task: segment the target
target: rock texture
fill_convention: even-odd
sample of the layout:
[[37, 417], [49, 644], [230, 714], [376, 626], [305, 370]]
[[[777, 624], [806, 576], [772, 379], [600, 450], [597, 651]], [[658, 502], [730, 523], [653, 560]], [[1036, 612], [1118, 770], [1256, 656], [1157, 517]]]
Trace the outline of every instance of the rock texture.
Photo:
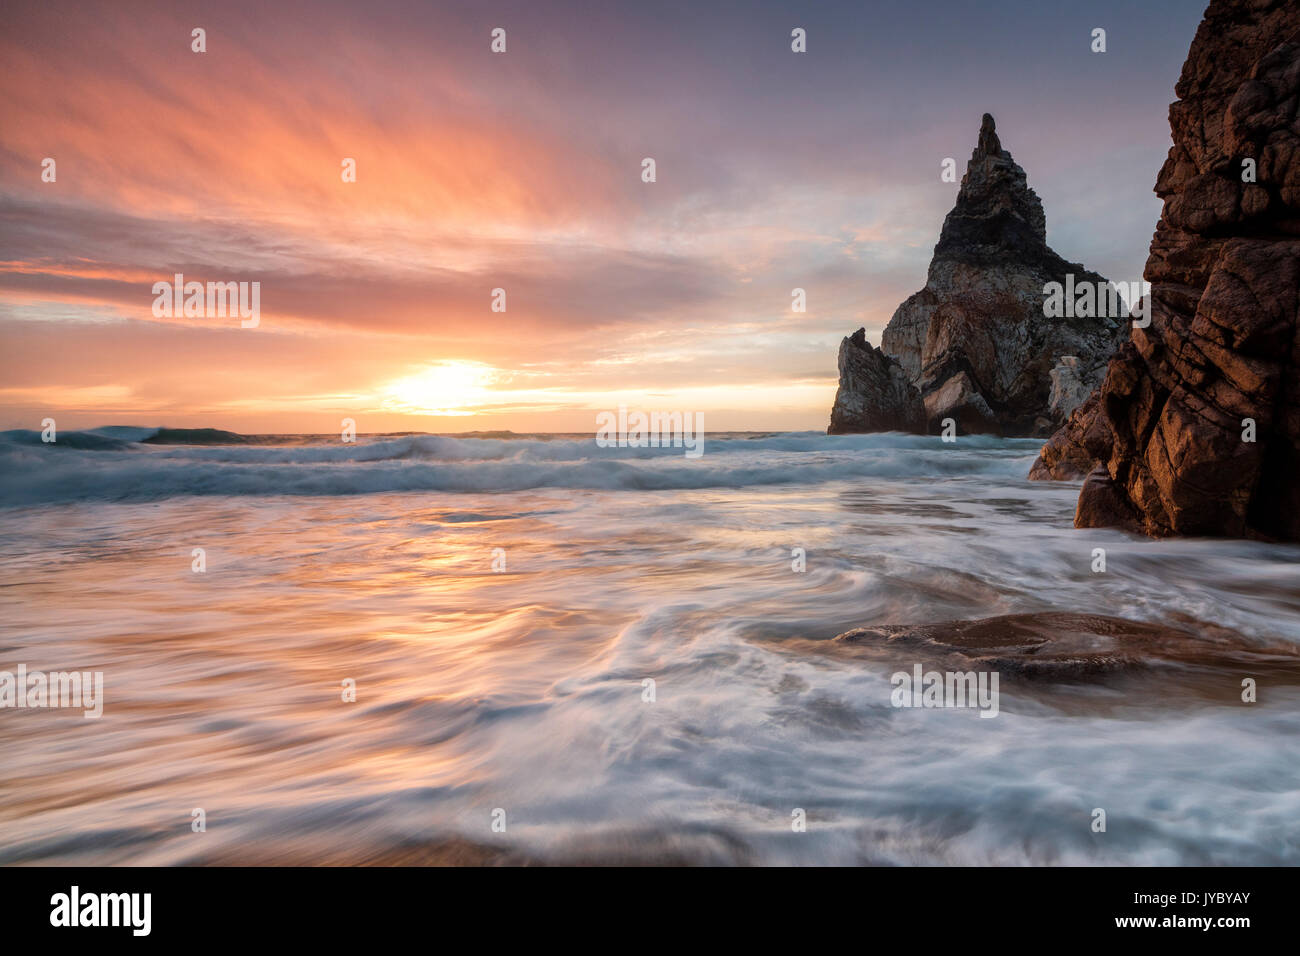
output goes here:
[[1098, 384], [1092, 379], [1096, 369], [1087, 372], [1076, 356], [1067, 356], [1059, 357], [1056, 366], [1050, 371], [1050, 389], [1048, 403], [1049, 414], [1055, 419], [1063, 421], [1078, 407], [1083, 404]]
[[859, 649], [872, 657], [909, 668], [917, 662], [951, 671], [996, 670], [1007, 676], [1071, 679], [1153, 669], [1167, 682], [1171, 677], [1170, 662], [1220, 671], [1245, 667], [1267, 671], [1271, 676], [1292, 684], [1300, 675], [1300, 654], [1286, 641], [1256, 641], [1222, 627], [1173, 613], [1179, 624], [1139, 622], [1100, 614], [1050, 611], [921, 624], [881, 624], [853, 629], [834, 638], [835, 646]]
[[1030, 480], [1044, 480], [1049, 479], [1066, 480], [1083, 478], [1096, 468], [1098, 464], [1093, 451], [1108, 446], [1112, 436], [1098, 412], [1100, 390], [1097, 390], [1073, 412], [1066, 425], [1052, 436], [1043, 447], [1029, 474]]
[[1126, 321], [1118, 315], [1099, 318], [1045, 318], [1044, 287], [1049, 282], [1107, 283], [1101, 276], [1060, 257], [1047, 246], [1045, 217], [1040, 200], [1027, 183], [1025, 172], [1001, 146], [992, 116], [986, 114], [955, 205], [946, 218], [928, 272], [926, 286], [900, 305], [882, 335], [882, 350], [897, 361], [923, 394], [929, 430], [937, 430], [942, 418], [954, 417], [960, 431], [1013, 435], [1050, 434], [1099, 383], [1107, 361], [1124, 338]]
[[1151, 323], [1137, 329], [1109, 365], [1102, 387], [1044, 447], [1030, 477], [1071, 478], [1087, 472], [1075, 518], [1076, 527], [1120, 526], [1150, 534], [1249, 535], [1300, 541], [1300, 341], [1297, 337], [1300, 283], [1300, 8], [1289, 0], [1213, 0], [1195, 37], [1169, 112], [1174, 143], [1154, 187], [1164, 203], [1144, 275], [1151, 284]]
[[899, 365], [866, 340], [864, 328], [842, 340], [838, 356], [839, 386], [827, 434], [891, 431], [923, 433], [925, 429], [924, 406], [919, 392]]

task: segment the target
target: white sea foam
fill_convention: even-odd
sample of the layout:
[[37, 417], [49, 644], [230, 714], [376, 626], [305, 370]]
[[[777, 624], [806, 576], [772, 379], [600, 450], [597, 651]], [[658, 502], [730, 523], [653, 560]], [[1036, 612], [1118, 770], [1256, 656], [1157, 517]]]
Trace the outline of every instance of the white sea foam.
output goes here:
[[[1170, 668], [1118, 682], [1030, 683], [1003, 673], [996, 720], [972, 710], [892, 708], [890, 674], [913, 659], [839, 651], [827, 643], [836, 633], [866, 624], [923, 623], [1055, 610], [1097, 612], [1149, 623], [1216, 624], [1281, 659], [1300, 643], [1300, 547], [1248, 541], [1153, 540], [1071, 527], [1078, 484], [1027, 482], [1034, 442], [805, 434], [713, 439], [701, 461], [574, 440], [407, 438], [353, 446], [150, 446], [94, 451], [8, 443], [1, 481], [9, 508], [0, 529], [0, 605], [9, 660], [102, 669], [112, 693], [102, 721], [56, 721], [43, 711], [12, 711], [0, 723], [7, 785], [0, 800], [0, 862], [179, 863], [215, 855], [360, 859], [400, 847], [456, 840], [545, 859], [653, 859], [727, 863], [1300, 864], [1300, 681], [1261, 674], [1258, 704], [1240, 702], [1241, 667]], [[197, 839], [183, 822], [194, 805], [221, 822]], [[357, 679], [357, 703], [339, 700], [342, 678]], [[1092, 548], [1107, 548], [1107, 573], [1091, 572]], [[206, 573], [191, 572], [191, 547], [206, 548]], [[491, 810], [507, 810], [507, 833], [491, 832]], [[1108, 833], [1090, 831], [1095, 807], [1107, 810]], [[807, 811], [808, 832], [791, 831], [793, 809]], [[791, 569], [793, 547], [806, 550], [807, 572]], [[48, 772], [51, 752], [76, 774]], [[1192, 636], [1212, 661], [1216, 639]], [[643, 700], [644, 679], [655, 680], [656, 701]]]

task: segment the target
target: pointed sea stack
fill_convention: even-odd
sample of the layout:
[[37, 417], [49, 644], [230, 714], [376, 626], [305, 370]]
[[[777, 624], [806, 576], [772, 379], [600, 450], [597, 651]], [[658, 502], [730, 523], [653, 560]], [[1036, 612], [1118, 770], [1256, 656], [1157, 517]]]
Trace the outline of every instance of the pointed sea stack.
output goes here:
[[[896, 362], [922, 395], [927, 431], [938, 432], [943, 419], [953, 417], [960, 431], [1015, 435], [1047, 435], [1060, 426], [1100, 381], [1108, 359], [1122, 342], [1126, 323], [1121, 316], [1046, 318], [1044, 288], [1049, 282], [1107, 284], [1101, 276], [1060, 257], [1047, 246], [1045, 216], [1039, 198], [1028, 185], [1025, 172], [1001, 145], [992, 115], [984, 114], [979, 135], [955, 204], [945, 220], [928, 271], [926, 286], [898, 307], [882, 336], [881, 350]], [[841, 392], [835, 407], [847, 404], [841, 346]], [[870, 404], [876, 397], [868, 394], [852, 398], [858, 404]]]

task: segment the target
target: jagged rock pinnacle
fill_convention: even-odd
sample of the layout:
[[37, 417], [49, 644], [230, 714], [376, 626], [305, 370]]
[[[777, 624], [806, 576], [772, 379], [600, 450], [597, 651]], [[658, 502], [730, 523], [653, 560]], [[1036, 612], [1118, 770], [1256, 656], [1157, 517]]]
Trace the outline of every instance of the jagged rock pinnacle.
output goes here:
[[1067, 324], [1044, 320], [1043, 291], [1047, 283], [1073, 281], [1105, 286], [1104, 278], [1057, 255], [1046, 243], [1046, 219], [1040, 199], [1029, 186], [1025, 172], [1001, 143], [992, 114], [984, 113], [974, 149], [953, 206], [944, 221], [923, 289], [900, 305], [882, 335], [881, 352], [898, 363], [923, 397], [930, 431], [946, 418], [955, 419], [961, 432], [981, 431], [1013, 435], [1050, 434], [1094, 387], [1125, 332], [1122, 321], [1114, 316]]
[[977, 153], [996, 156], [1001, 153], [1001, 146], [1000, 141], [996, 133], [994, 116], [986, 112], [983, 116], [978, 140]]
[[1039, 197], [1028, 184], [1025, 171], [1002, 146], [991, 114], [984, 113], [978, 138], [952, 210], [945, 220], [935, 252], [936, 258], [956, 257], [969, 262], [976, 260], [993, 265], [1006, 264], [1009, 257], [1030, 266], [1045, 266], [1059, 272], [1060, 259], [1049, 263], [1042, 260], [1056, 258], [1046, 246], [1046, 220]]

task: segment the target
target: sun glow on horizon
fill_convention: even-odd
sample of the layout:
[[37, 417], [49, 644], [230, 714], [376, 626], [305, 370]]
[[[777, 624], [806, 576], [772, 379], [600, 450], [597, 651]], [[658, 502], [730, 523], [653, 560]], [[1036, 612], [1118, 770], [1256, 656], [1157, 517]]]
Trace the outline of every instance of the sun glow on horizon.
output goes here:
[[391, 382], [384, 390], [381, 407], [387, 411], [409, 414], [462, 417], [476, 415], [474, 408], [484, 404], [493, 396], [490, 387], [497, 379], [497, 370], [485, 364], [466, 361], [447, 361], [434, 364], [420, 372]]

